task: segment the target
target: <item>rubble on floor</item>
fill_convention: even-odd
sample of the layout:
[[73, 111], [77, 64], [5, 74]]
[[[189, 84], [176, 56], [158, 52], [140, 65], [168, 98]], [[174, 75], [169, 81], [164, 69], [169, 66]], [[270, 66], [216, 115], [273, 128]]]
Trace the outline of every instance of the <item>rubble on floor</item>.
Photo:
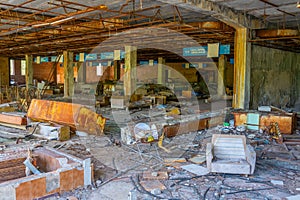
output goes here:
[[[292, 134], [277, 134], [281, 128], [281, 123], [278, 127], [269, 124], [266, 129], [261, 129], [257, 119], [257, 115], [249, 115], [251, 120], [244, 118], [242, 124], [236, 124], [230, 109], [223, 109], [211, 112], [204, 110], [198, 110], [186, 102], [179, 102], [190, 106], [180, 107], [176, 101], [174, 104], [160, 105], [145, 109], [117, 110], [105, 107], [101, 109], [101, 116], [107, 119], [104, 131], [105, 135], [97, 135], [71, 132], [67, 139], [52, 140], [50, 134], [47, 140], [38, 138], [31, 132], [19, 129], [0, 126], [0, 135], [10, 138], [0, 146], [0, 151], [4, 152], [8, 148], [16, 148], [23, 145], [34, 148], [39, 147], [50, 148], [62, 154], [72, 155], [81, 160], [90, 159], [93, 172], [92, 184], [88, 186], [84, 184], [78, 187], [69, 188], [66, 192], [62, 190], [51, 194], [43, 194], [43, 199], [102, 199], [115, 200], [128, 199], [132, 200], [145, 199], [264, 199], [293, 199], [300, 195], [300, 133], [299, 129]], [[212, 142], [213, 135], [222, 135], [220, 137], [243, 138], [243, 149], [250, 145], [256, 153], [255, 168], [254, 172], [241, 173], [232, 169], [226, 173], [220, 172], [211, 172], [206, 155], [207, 144]], [[56, 137], [60, 137], [59, 128], [54, 131], [45, 124], [39, 124], [46, 129], [46, 133], [56, 132]]]

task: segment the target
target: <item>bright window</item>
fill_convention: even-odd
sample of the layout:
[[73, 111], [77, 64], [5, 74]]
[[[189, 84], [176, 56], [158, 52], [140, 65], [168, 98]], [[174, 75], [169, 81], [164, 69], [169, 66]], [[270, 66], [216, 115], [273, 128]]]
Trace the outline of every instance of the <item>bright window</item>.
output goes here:
[[21, 60], [21, 75], [26, 75], [26, 60]]
[[15, 60], [11, 59], [10, 60], [10, 75], [15, 75]]

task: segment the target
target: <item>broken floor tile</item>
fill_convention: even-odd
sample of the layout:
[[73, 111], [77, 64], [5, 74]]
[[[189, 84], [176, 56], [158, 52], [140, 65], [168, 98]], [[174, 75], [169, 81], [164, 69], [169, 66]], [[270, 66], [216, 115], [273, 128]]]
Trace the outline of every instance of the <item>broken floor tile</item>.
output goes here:
[[279, 185], [283, 186], [284, 185], [283, 181], [279, 180], [271, 180], [270, 182], [274, 185]]
[[193, 157], [188, 160], [196, 164], [201, 164], [205, 162], [206, 160], [206, 155], [197, 155]]
[[180, 167], [183, 169], [197, 175], [202, 176], [200, 175], [205, 175], [209, 173], [209, 170], [207, 168], [194, 164], [189, 164], [191, 165], [187, 165]]

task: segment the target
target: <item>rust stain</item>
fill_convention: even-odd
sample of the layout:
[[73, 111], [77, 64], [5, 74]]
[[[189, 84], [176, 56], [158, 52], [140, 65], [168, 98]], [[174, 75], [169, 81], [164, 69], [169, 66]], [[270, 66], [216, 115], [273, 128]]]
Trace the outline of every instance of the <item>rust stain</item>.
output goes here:
[[85, 131], [92, 134], [101, 134], [103, 133], [106, 120], [105, 118], [80, 104], [75, 104], [62, 102], [43, 100], [33, 99], [30, 105], [28, 112], [28, 117], [34, 120], [38, 121], [55, 122], [59, 124], [67, 125], [74, 129], [79, 130]]

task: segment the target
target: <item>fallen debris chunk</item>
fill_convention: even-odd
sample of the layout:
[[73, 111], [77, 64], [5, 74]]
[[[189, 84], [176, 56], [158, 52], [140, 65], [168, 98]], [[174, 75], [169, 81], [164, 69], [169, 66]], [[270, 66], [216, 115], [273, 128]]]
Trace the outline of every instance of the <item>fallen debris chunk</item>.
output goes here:
[[283, 181], [279, 180], [271, 180], [270, 182], [274, 185], [279, 185], [283, 186], [284, 185]]
[[209, 173], [209, 170], [207, 168], [194, 164], [189, 164], [191, 165], [187, 165], [180, 167], [183, 169], [187, 171], [200, 176], [205, 175]]
[[141, 181], [140, 183], [143, 187], [146, 190], [150, 192], [155, 189], [163, 190], [167, 189], [165, 188], [167, 187], [158, 180], [153, 180], [149, 181]]
[[143, 172], [143, 179], [148, 180], [164, 180], [168, 179], [168, 172], [164, 171], [165, 172], [159, 172], [161, 171], [157, 172], [157, 176], [153, 176], [152, 173], [153, 172]]
[[152, 190], [151, 189], [151, 194], [157, 195], [161, 194], [161, 190], [157, 188]]
[[69, 126], [74, 129], [87, 132], [91, 134], [99, 134], [97, 133], [103, 134], [104, 128], [107, 119], [89, 109], [79, 104], [75, 104], [62, 102], [33, 99], [30, 105], [28, 112], [28, 117], [34, 120], [44, 122], [54, 122], [60, 124]]
[[184, 158], [167, 158], [163, 160], [165, 161], [163, 162], [168, 163], [178, 162], [181, 163], [186, 162], [186, 159]]
[[188, 160], [196, 164], [201, 164], [205, 162], [206, 160], [206, 155], [197, 155], [193, 157]]
[[[47, 123], [43, 123], [38, 125], [39, 128], [37, 134], [38, 134], [43, 137], [50, 140], [54, 140], [53, 139], [62, 141], [69, 140], [70, 138], [70, 127], [61, 125], [51, 125]], [[33, 135], [36, 136], [36, 134]]]
[[284, 198], [287, 200], [299, 200], [300, 199], [300, 195], [293, 195], [295, 196], [291, 196]]

